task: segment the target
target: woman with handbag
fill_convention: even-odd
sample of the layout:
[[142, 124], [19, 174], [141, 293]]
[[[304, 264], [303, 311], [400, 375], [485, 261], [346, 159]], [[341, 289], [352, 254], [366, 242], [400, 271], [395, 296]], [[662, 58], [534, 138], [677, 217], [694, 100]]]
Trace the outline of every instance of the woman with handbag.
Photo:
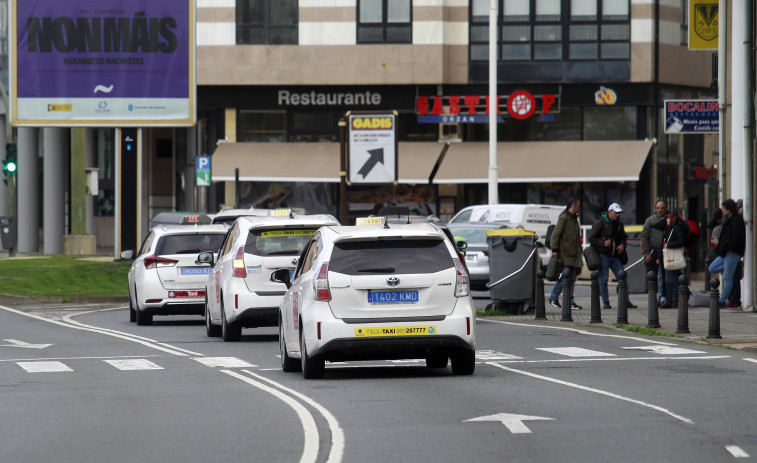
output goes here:
[[678, 214], [673, 213], [669, 213], [666, 218], [666, 228], [664, 234], [663, 256], [665, 271], [665, 284], [663, 295], [665, 302], [660, 308], [673, 308], [678, 306], [678, 280], [681, 268], [680, 264], [676, 265], [673, 264], [669, 255], [680, 253], [680, 258], [675, 258], [676, 263], [682, 262], [685, 269], [685, 262], [684, 249], [689, 231], [688, 225], [682, 220]]

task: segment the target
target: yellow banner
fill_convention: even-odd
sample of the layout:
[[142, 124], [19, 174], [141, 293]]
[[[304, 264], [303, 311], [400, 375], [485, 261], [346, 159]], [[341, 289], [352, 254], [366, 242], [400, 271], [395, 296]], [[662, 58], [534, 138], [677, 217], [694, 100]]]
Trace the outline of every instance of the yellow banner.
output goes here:
[[689, 49], [694, 50], [714, 50], [718, 49], [719, 26], [719, 0], [689, 0]]

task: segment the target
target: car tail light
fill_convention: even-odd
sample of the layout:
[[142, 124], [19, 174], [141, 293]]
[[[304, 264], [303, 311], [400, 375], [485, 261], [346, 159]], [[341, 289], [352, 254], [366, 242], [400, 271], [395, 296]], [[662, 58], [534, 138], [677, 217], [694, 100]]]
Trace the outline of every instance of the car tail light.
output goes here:
[[234, 268], [233, 276], [236, 277], [245, 278], [247, 277], [244, 259], [244, 245], [238, 248], [235, 258], [233, 262], [233, 270]]
[[455, 291], [455, 297], [464, 297], [470, 295], [469, 288], [469, 277], [467, 272], [464, 266], [459, 259], [453, 259], [454, 261], [457, 274], [456, 280]]
[[176, 265], [178, 260], [164, 258], [159, 256], [151, 255], [144, 258], [144, 264], [147, 269], [162, 267], [168, 267]]
[[330, 301], [331, 297], [328, 280], [328, 262], [323, 263], [318, 273], [317, 277], [314, 281], [314, 289], [315, 299], [319, 301]]

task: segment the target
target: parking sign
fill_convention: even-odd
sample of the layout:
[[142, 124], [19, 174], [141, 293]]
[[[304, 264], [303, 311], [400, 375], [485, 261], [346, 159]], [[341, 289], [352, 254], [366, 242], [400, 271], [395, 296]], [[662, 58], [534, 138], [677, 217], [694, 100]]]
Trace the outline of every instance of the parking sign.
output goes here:
[[196, 182], [197, 186], [211, 186], [211, 156], [196, 156]]

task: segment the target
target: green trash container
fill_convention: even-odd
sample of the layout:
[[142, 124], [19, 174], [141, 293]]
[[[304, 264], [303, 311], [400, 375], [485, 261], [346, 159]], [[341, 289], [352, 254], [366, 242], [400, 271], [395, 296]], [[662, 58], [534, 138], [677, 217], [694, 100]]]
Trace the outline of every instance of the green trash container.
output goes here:
[[[534, 308], [534, 297], [537, 262], [539, 257], [536, 251], [538, 237], [534, 231], [520, 229], [499, 229], [495, 230], [487, 230], [487, 242], [489, 249], [489, 286], [492, 302], [492, 309], [505, 310], [510, 313], [526, 313]], [[509, 276], [505, 281], [501, 280]]]

